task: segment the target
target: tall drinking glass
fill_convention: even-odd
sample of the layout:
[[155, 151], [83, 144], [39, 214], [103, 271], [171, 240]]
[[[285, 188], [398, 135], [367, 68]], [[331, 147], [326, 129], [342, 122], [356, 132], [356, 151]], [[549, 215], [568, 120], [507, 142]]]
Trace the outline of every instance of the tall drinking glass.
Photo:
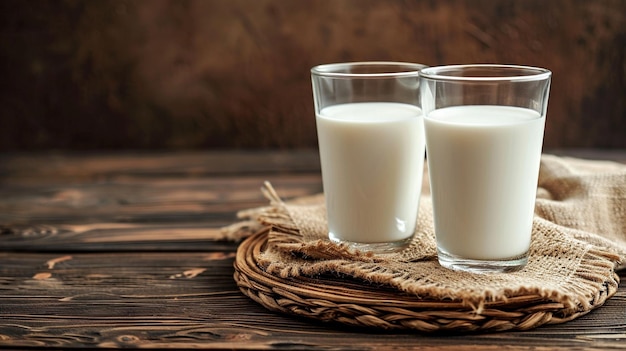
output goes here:
[[425, 127], [427, 152], [439, 262], [443, 267], [478, 272], [504, 272], [520, 269], [527, 263], [530, 244], [538, 176], [551, 77], [551, 72], [541, 68], [506, 65], [457, 65], [427, 68], [421, 71], [420, 83]]
[[316, 121], [324, 191], [326, 199], [329, 233], [329, 238], [333, 241], [347, 244], [358, 249], [377, 252], [387, 252], [401, 249], [409, 243], [414, 235], [421, 188], [425, 150], [422, 114], [420, 107], [419, 86], [419, 72], [425, 65], [395, 62], [356, 62], [321, 65], [311, 69]]

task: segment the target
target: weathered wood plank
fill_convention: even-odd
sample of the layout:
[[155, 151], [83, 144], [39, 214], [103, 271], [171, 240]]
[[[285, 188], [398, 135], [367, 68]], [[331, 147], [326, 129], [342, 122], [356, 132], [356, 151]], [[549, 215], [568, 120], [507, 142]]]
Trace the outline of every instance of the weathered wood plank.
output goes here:
[[[119, 158], [110, 154], [37, 155], [4, 155], [0, 177], [0, 249], [24, 251], [31, 249], [39, 251], [184, 250], [206, 249], [205, 241], [215, 241], [221, 237], [219, 228], [237, 220], [236, 211], [268, 204], [260, 190], [264, 181], [271, 181], [285, 199], [322, 192], [321, 178], [316, 150], [298, 153], [288, 154], [283, 152], [267, 153], [184, 153], [174, 157], [169, 154], [123, 154]], [[286, 170], [293, 164], [296, 171], [286, 176]], [[243, 167], [245, 172], [229, 174]]]
[[606, 305], [584, 317], [562, 325], [547, 326], [523, 333], [504, 333], [481, 335], [425, 335], [397, 332], [392, 333], [347, 327], [298, 319], [269, 312], [240, 293], [232, 279], [234, 247], [230, 251], [185, 253], [109, 253], [91, 254], [0, 253], [0, 347], [89, 347], [215, 348], [348, 350], [353, 348], [377, 350], [391, 347], [401, 349], [422, 349], [493, 350], [508, 344], [507, 349], [540, 349], [548, 346], [552, 349], [626, 348], [626, 291], [622, 288]]
[[165, 177], [148, 180], [144, 178], [123, 178], [99, 182], [73, 181], [48, 183], [35, 181], [26, 183], [20, 179], [5, 180], [0, 189], [0, 223], [58, 223], [71, 222], [75, 223], [88, 222], [140, 222], [205, 221], [217, 218], [234, 220], [233, 214], [242, 209], [265, 205], [267, 201], [259, 190], [266, 180], [274, 184], [285, 198], [307, 195], [322, 192], [321, 177], [319, 173], [287, 176], [269, 174], [265, 176], [215, 177], [184, 179]]
[[235, 219], [225, 220], [177, 224], [163, 223], [141, 224], [133, 223], [111, 223], [39, 225], [34, 224], [16, 225], [0, 225], [0, 250], [27, 252], [31, 251], [44, 252], [105, 252], [174, 251], [220, 251], [232, 249], [234, 243], [224, 242], [224, 235], [220, 229], [221, 225], [225, 226], [231, 223]]
[[305, 172], [319, 172], [320, 167], [318, 151], [305, 149], [301, 150], [264, 152], [260, 151], [180, 152], [143, 152], [125, 152], [113, 153], [109, 152], [69, 153], [12, 153], [0, 154], [0, 176], [5, 179], [17, 177], [38, 179], [45, 178], [66, 178], [95, 180], [99, 181], [122, 175], [129, 177], [135, 176], [148, 177], [154, 176], [159, 177], [170, 175], [192, 177], [223, 175], [234, 175], [289, 172], [291, 174]]

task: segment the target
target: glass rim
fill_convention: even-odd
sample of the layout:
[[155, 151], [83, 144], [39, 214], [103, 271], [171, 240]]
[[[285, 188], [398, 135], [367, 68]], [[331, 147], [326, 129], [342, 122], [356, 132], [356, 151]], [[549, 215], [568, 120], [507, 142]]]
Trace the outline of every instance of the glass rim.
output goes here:
[[[362, 61], [360, 62], [350, 62], [323, 64], [315, 66], [311, 68], [311, 74], [317, 76], [335, 78], [382, 78], [413, 77], [418, 76], [420, 71], [428, 66], [422, 64], [396, 61]], [[393, 67], [398, 69], [396, 70], [388, 70], [383, 72], [367, 73], [342, 72], [341, 69], [349, 68], [351, 67]]]
[[[419, 72], [421, 78], [444, 81], [471, 82], [493, 82], [504, 81], [513, 82], [536, 81], [544, 80], [550, 78], [552, 74], [550, 70], [543, 68], [531, 66], [502, 64], [463, 64], [459, 65], [448, 65], [427, 67]], [[490, 76], [488, 75], [464, 76], [445, 74], [454, 71], [466, 71], [469, 69], [491, 69], [495, 72], [499, 71], [499, 74]]]

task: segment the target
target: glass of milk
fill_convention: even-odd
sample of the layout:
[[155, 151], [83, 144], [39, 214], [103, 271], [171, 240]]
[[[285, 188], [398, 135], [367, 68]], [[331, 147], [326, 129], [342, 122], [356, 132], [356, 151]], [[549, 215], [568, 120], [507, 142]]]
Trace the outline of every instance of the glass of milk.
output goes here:
[[438, 259], [442, 267], [477, 272], [505, 272], [521, 269], [527, 262], [531, 236], [538, 176], [551, 77], [550, 70], [532, 67], [505, 65], [456, 65], [427, 68], [421, 71], [420, 86], [425, 128], [427, 156], [434, 215], [434, 223], [438, 249]]
[[323, 185], [326, 202], [329, 234], [330, 240], [348, 245], [356, 249], [382, 253], [400, 250], [409, 244], [414, 235], [421, 189], [425, 150], [425, 144], [419, 92], [419, 71], [426, 66], [418, 64], [395, 62], [355, 62], [320, 65], [312, 68], [311, 72]]

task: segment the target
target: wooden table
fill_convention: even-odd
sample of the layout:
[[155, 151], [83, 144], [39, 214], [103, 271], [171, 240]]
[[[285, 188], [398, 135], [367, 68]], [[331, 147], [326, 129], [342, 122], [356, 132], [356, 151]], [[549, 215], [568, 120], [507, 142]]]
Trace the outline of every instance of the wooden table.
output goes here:
[[[603, 306], [583, 317], [565, 324], [540, 327], [531, 331], [464, 335], [445, 334], [431, 335], [355, 329], [276, 314], [265, 309], [242, 294], [233, 281], [233, 259], [238, 244], [221, 240], [220, 228], [235, 221], [235, 211], [267, 204], [259, 190], [264, 180], [269, 180], [284, 199], [323, 191], [317, 151], [267, 152], [246, 152], [224, 151], [200, 153], [83, 153], [10, 154], [0, 155], [0, 348], [23, 349], [54, 348], [73, 349], [122, 348], [180, 349], [311, 349], [326, 350], [371, 349], [473, 350], [554, 349], [626, 349], [626, 272], [621, 273], [622, 283], [617, 294]], [[607, 152], [578, 150], [575, 156], [626, 162], [626, 150]]]

